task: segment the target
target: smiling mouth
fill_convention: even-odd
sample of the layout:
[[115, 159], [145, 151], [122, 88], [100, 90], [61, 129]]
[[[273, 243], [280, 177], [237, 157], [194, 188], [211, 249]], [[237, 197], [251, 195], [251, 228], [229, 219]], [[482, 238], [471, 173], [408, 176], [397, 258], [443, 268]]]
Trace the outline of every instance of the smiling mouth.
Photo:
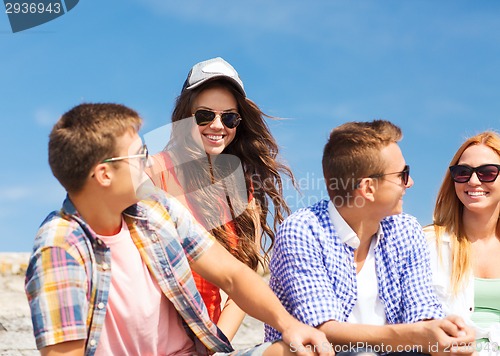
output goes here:
[[224, 137], [224, 135], [217, 135], [205, 134], [204, 136], [208, 139], [212, 141], [218, 141], [223, 139]]
[[483, 191], [477, 192], [471, 192], [467, 191], [466, 193], [468, 196], [475, 197], [485, 196], [489, 193]]

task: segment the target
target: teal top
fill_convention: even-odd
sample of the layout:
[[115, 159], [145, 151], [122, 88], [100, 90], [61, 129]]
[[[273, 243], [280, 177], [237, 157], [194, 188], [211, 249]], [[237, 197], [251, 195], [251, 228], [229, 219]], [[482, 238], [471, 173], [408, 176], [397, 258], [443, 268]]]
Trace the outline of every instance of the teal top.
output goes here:
[[[474, 280], [474, 303], [475, 305], [473, 314], [471, 316], [472, 321], [476, 323], [481, 328], [487, 328], [494, 323], [500, 323], [500, 279], [485, 279], [476, 277]], [[488, 339], [479, 339], [478, 342], [486, 342]], [[481, 343], [476, 346], [481, 349]]]

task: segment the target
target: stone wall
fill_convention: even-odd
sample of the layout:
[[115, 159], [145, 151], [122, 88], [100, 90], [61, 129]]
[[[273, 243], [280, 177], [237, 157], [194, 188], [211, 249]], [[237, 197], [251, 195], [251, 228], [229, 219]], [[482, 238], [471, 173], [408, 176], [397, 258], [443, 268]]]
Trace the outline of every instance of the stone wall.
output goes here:
[[28, 304], [24, 291], [24, 276], [27, 266], [29, 253], [0, 253], [0, 355], [7, 355], [11, 356], [18, 355], [30, 356], [39, 354], [36, 350], [32, 329]]
[[11, 275], [24, 275], [26, 271], [28, 265], [29, 253], [0, 253], [0, 275], [6, 276]]

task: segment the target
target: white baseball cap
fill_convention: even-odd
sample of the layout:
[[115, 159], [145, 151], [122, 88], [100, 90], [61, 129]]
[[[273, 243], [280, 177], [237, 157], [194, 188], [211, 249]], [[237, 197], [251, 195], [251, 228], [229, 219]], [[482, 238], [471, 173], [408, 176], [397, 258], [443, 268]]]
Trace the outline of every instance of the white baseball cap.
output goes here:
[[194, 89], [204, 83], [215, 78], [225, 78], [232, 82], [238, 90], [245, 96], [246, 96], [243, 83], [240, 78], [237, 72], [230, 64], [220, 57], [215, 58], [200, 62], [194, 65], [190, 71], [181, 91]]

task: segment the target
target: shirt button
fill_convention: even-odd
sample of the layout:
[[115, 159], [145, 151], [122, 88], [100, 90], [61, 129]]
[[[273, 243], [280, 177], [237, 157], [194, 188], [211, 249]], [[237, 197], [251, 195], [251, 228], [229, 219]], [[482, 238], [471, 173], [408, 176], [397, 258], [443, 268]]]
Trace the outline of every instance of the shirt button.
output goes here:
[[101, 302], [97, 305], [98, 309], [103, 309], [104, 307], [104, 303]]
[[89, 344], [91, 345], [89, 346], [96, 346], [96, 341], [97, 340], [94, 339], [90, 340]]
[[104, 271], [109, 269], [109, 265], [107, 263], [103, 263], [101, 266]]
[[97, 239], [97, 243], [98, 245], [102, 245], [104, 243], [99, 239]]
[[158, 242], [158, 240], [159, 240], [157, 235], [154, 233], [152, 234], [151, 235], [151, 240], [154, 242]]

